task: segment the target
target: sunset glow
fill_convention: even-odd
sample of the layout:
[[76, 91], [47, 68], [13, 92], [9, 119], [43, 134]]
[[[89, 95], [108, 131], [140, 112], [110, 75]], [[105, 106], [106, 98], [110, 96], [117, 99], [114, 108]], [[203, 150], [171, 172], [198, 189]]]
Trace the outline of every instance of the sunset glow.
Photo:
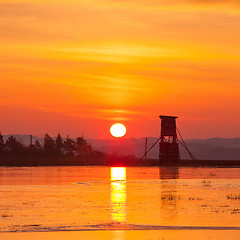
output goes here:
[[240, 47], [240, 6], [238, 1], [189, 1], [185, 0], [155, 1], [130, 0], [125, 1], [103, 0], [76, 1], [52, 0], [27, 0], [23, 2], [15, 0], [0, 0], [0, 18], [1, 36], [0, 40], [1, 102], [1, 133], [6, 134], [16, 133], [40, 135], [46, 132], [54, 136], [61, 131], [63, 135], [78, 136], [82, 134], [90, 138], [109, 138], [108, 126], [112, 123], [124, 121], [128, 127], [128, 137], [159, 136], [159, 114], [179, 116], [179, 127], [187, 138], [228, 137], [236, 137], [236, 132], [240, 132], [240, 113], [238, 109], [240, 81]]

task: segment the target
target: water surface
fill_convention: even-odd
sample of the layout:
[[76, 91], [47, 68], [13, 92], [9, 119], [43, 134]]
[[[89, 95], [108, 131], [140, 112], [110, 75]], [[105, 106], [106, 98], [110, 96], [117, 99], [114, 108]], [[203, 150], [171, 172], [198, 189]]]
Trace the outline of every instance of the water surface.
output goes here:
[[138, 167], [122, 168], [100, 167], [39, 167], [17, 168], [1, 167], [0, 172], [0, 232], [28, 232], [45, 231], [43, 232], [66, 230], [186, 230], [213, 230], [229, 230], [238, 232], [240, 228], [240, 189], [240, 168], [160, 168], [154, 167], [150, 168]]

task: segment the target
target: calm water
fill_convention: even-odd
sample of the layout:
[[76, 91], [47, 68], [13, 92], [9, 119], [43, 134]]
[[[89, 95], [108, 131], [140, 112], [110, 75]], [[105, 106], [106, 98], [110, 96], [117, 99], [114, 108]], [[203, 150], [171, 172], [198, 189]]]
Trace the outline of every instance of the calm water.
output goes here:
[[148, 230], [186, 230], [190, 229], [201, 230], [240, 230], [240, 192], [240, 168], [144, 168], [78, 167], [45, 167], [11, 168], [1, 167], [0, 172], [0, 232], [23, 231], [31, 232], [38, 231], [81, 230], [117, 230], [121, 229]]

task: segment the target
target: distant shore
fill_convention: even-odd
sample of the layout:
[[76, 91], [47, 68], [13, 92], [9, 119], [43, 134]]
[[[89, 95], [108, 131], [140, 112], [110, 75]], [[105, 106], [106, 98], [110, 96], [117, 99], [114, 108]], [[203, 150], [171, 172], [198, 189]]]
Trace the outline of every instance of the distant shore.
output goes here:
[[132, 167], [144, 166], [149, 167], [153, 166], [184, 167], [190, 166], [191, 167], [209, 167], [207, 166], [216, 167], [240, 167], [240, 160], [181, 160], [177, 163], [159, 163], [158, 159], [140, 159], [130, 156], [123, 157], [111, 156], [107, 156], [103, 157], [84, 157], [78, 158], [80, 157], [58, 158], [51, 157], [31, 158], [22, 157], [16, 158], [4, 158], [0, 159], [0, 166], [4, 167], [26, 167], [49, 166], [123, 166], [128, 167], [134, 166]]

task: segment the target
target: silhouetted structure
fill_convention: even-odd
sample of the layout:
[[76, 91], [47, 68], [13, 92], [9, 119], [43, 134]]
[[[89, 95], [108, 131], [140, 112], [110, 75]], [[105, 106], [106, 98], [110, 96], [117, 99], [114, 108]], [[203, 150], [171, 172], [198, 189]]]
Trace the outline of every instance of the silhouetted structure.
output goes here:
[[159, 146], [159, 158], [160, 164], [163, 163], [170, 164], [174, 163], [178, 163], [178, 162], [180, 158], [179, 147], [177, 138], [176, 123], [176, 118], [178, 117], [172, 116], [168, 116], [160, 115], [161, 123], [161, 134]]
[[147, 157], [147, 150], [148, 140], [149, 139], [145, 138], [145, 160]]

